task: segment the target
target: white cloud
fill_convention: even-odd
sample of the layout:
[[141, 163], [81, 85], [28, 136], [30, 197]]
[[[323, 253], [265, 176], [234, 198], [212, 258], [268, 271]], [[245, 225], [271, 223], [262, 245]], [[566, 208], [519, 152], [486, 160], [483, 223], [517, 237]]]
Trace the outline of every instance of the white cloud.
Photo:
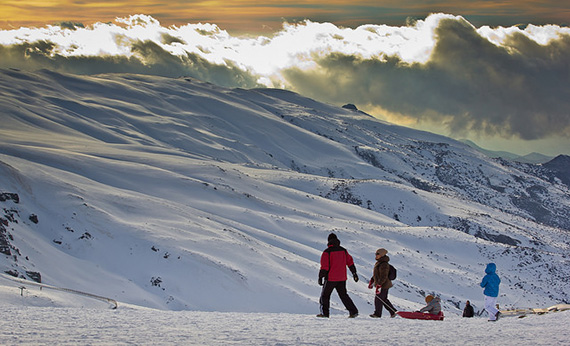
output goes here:
[[178, 27], [164, 27], [152, 17], [140, 15], [119, 19], [114, 23], [99, 23], [89, 27], [64, 28], [56, 26], [0, 31], [0, 66], [27, 69], [45, 68], [74, 73], [130, 72], [174, 76], [187, 75], [229, 87], [246, 87], [265, 86], [291, 89], [326, 102], [352, 102], [364, 109], [383, 109], [393, 114], [402, 114], [419, 122], [448, 122], [447, 132], [462, 133], [472, 132], [530, 139], [546, 138], [551, 135], [569, 137], [570, 88], [566, 78], [570, 74], [567, 58], [570, 54], [570, 29], [552, 25], [519, 27], [475, 28], [462, 17], [442, 14], [433, 14], [408, 26], [364, 25], [353, 29], [339, 27], [329, 23], [306, 22], [294, 25], [285, 23], [282, 30], [269, 37], [233, 36], [213, 24], [189, 24]]
[[[0, 43], [4, 46], [32, 44], [39, 41], [47, 41], [55, 45], [51, 53], [67, 57], [89, 57], [120, 56], [128, 58], [133, 57], [132, 45], [137, 42], [152, 42], [173, 56], [184, 56], [188, 54], [195, 54], [214, 64], [224, 65], [227, 61], [231, 61], [245, 70], [250, 70], [262, 76], [278, 75], [281, 70], [293, 67], [315, 67], [314, 59], [336, 53], [359, 56], [366, 59], [380, 58], [384, 56], [398, 55], [405, 62], [426, 62], [434, 45], [433, 32], [440, 17], [432, 16], [412, 27], [392, 27], [384, 25], [365, 25], [355, 29], [338, 27], [329, 23], [317, 23], [308, 21], [297, 25], [285, 23], [282, 30], [271, 37], [234, 37], [212, 24], [190, 24], [179, 27], [162, 27], [159, 22], [151, 17], [143, 15], [137, 15], [126, 18], [118, 18], [115, 24], [97, 23], [91, 27], [70, 29], [57, 26], [48, 26], [44, 28], [24, 28], [16, 30], [0, 31]], [[173, 40], [164, 40], [166, 36]]]

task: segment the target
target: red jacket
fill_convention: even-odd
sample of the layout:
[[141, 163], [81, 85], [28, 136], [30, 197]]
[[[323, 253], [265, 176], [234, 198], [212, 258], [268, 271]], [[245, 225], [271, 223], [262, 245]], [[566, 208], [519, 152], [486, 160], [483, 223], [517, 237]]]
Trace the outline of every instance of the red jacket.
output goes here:
[[356, 270], [353, 259], [346, 249], [340, 246], [340, 242], [334, 244], [330, 244], [326, 250], [322, 253], [320, 263], [321, 265], [319, 274], [319, 278], [323, 277], [328, 281], [347, 281], [347, 273], [346, 268], [348, 266], [353, 275], [356, 274]]

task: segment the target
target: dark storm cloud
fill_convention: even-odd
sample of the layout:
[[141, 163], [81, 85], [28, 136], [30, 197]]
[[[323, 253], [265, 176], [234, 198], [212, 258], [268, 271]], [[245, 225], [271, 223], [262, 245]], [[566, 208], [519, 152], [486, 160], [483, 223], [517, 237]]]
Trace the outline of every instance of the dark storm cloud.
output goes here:
[[436, 43], [428, 63], [406, 63], [396, 56], [368, 59], [340, 53], [331, 54], [317, 60], [319, 68], [308, 72], [294, 67], [284, 72], [288, 81], [299, 92], [329, 102], [345, 101], [382, 107], [388, 111], [407, 115], [421, 121], [445, 122], [452, 133], [475, 132], [492, 135], [515, 136], [524, 139], [537, 139], [552, 135], [570, 136], [570, 35], [562, 35], [542, 45], [518, 31], [510, 35], [501, 46], [492, 43], [478, 33], [474, 27], [464, 20], [442, 19], [435, 31]]

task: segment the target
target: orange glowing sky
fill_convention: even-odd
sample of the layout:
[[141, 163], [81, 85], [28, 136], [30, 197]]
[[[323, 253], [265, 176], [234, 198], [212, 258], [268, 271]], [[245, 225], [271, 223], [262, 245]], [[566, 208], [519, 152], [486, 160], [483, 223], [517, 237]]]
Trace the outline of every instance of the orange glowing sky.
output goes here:
[[278, 31], [284, 21], [292, 22], [307, 19], [319, 22], [331, 22], [338, 25], [352, 27], [364, 24], [404, 25], [406, 18], [422, 18], [433, 12], [444, 12], [463, 16], [475, 25], [497, 25], [506, 26], [523, 23], [567, 25], [570, 17], [570, 2], [557, 0], [506, 0], [490, 1], [484, 0], [462, 1], [451, 1], [445, 0], [431, 1], [389, 0], [356, 0], [348, 1], [330, 0], [294, 1], [270, 0], [262, 2], [247, 0], [226, 0], [222, 1], [210, 0], [134, 0], [0, 0], [0, 29], [12, 29], [24, 26], [42, 26], [64, 22], [71, 22], [89, 25], [98, 22], [112, 22], [117, 17], [123, 17], [135, 14], [144, 14], [152, 16], [166, 26], [200, 22], [217, 24], [221, 28], [234, 33], [258, 33]]

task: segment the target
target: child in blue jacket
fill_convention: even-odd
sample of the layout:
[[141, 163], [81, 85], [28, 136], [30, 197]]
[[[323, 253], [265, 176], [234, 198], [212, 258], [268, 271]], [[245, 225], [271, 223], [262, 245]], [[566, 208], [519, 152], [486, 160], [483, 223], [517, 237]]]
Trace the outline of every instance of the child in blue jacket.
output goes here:
[[486, 274], [479, 285], [484, 289], [485, 300], [484, 303], [485, 309], [488, 313], [489, 317], [489, 321], [496, 321], [500, 314], [499, 310], [495, 307], [499, 291], [499, 286], [501, 281], [499, 277], [496, 273], [496, 267], [495, 263], [488, 263], [485, 272]]

